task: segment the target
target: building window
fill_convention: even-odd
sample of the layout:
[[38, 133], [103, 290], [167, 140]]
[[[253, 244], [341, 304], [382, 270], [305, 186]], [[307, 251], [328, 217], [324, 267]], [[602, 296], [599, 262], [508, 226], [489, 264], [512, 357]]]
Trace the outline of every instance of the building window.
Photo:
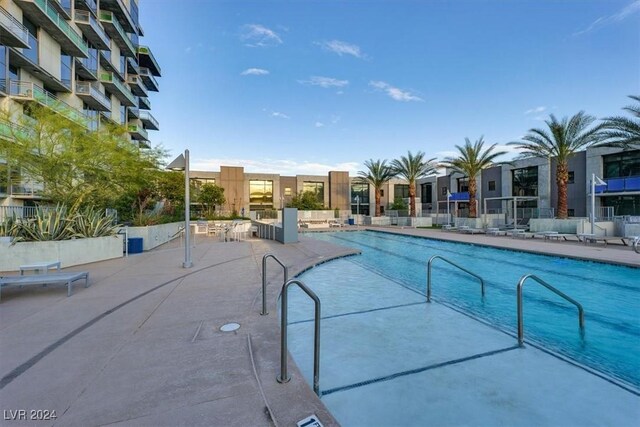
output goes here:
[[488, 191], [495, 191], [496, 189], [496, 181], [489, 181], [488, 184]]
[[635, 176], [640, 176], [640, 150], [635, 150], [604, 156], [603, 157], [604, 178], [630, 177]]
[[7, 91], [6, 83], [7, 79], [7, 62], [6, 58], [7, 54], [7, 49], [4, 45], [0, 45], [0, 91], [6, 93]]
[[381, 189], [380, 192], [380, 196], [383, 197], [384, 197], [384, 189]]
[[250, 192], [250, 210], [269, 209], [273, 209], [273, 181], [269, 180], [249, 180]]
[[292, 191], [291, 187], [285, 187], [284, 192], [284, 196], [290, 196], [292, 195]]
[[[369, 215], [369, 202], [370, 204], [369, 185], [366, 183], [361, 183], [357, 184], [351, 184], [351, 209], [353, 214]], [[355, 198], [358, 197], [358, 200]]]
[[448, 192], [448, 186], [447, 188], [446, 186], [441, 188], [441, 195], [443, 196], [447, 196]]
[[394, 187], [394, 197], [395, 199], [400, 198], [404, 199], [405, 198], [409, 198], [409, 185], [407, 184], [395, 184]]
[[538, 167], [536, 166], [517, 169], [512, 170], [512, 178], [513, 196], [531, 196], [533, 197], [538, 196]]
[[465, 177], [461, 178], [457, 178], [457, 184], [458, 192], [468, 192], [469, 190], [469, 181], [468, 177]]
[[432, 203], [432, 187], [433, 187], [431, 183], [427, 183], [425, 184], [421, 184], [421, 203]]
[[315, 194], [318, 202], [324, 205], [324, 182], [303, 182], [303, 193], [310, 192]]
[[575, 217], [575, 210], [573, 209], [567, 209], [567, 213], [568, 217]]
[[71, 56], [61, 54], [60, 60], [61, 64], [61, 76], [60, 80], [67, 88], [71, 89], [72, 85], [72, 60]]
[[610, 206], [614, 208], [613, 215], [618, 216], [626, 215], [639, 216], [640, 214], [640, 196], [636, 195], [630, 196], [619, 196], [601, 197], [601, 202], [602, 206]]
[[569, 171], [568, 174], [568, 184], [573, 184], [575, 180], [575, 175], [574, 171]]
[[191, 178], [191, 184], [194, 188], [195, 186], [196, 191], [199, 191], [203, 185], [208, 184], [210, 184], [215, 185], [216, 181], [214, 178]]

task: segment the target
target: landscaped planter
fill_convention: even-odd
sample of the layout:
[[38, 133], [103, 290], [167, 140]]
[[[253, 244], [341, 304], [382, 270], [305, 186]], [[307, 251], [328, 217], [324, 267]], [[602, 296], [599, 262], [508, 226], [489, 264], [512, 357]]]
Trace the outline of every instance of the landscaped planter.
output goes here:
[[[184, 226], [184, 222], [175, 222], [171, 223], [140, 227], [127, 227], [129, 238], [138, 237], [143, 238], [143, 250], [146, 251], [150, 250], [167, 242], [176, 237], [176, 233], [178, 233], [179, 229]], [[195, 225], [197, 221], [192, 221], [191, 224]]]
[[19, 242], [13, 245], [7, 242], [0, 242], [0, 271], [18, 271], [20, 265], [31, 264], [48, 261], [60, 261], [62, 268], [83, 264], [121, 257], [123, 253], [123, 235], [92, 238], [82, 238], [70, 240], [34, 242]]

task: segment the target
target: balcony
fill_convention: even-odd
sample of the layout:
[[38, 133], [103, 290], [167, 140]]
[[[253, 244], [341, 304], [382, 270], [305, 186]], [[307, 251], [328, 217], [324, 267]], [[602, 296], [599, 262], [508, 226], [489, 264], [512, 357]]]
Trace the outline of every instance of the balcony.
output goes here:
[[149, 47], [145, 46], [138, 46], [137, 50], [138, 56], [138, 61], [141, 67], [145, 67], [149, 69], [151, 74], [158, 77], [161, 77], [161, 71], [160, 67], [151, 51]]
[[100, 5], [101, 9], [106, 10], [113, 12], [121, 23], [125, 30], [130, 33], [138, 32], [137, 28], [138, 24], [127, 7], [122, 0], [101, 0]]
[[144, 129], [142, 125], [136, 124], [129, 124], [127, 127], [132, 139], [140, 141], [148, 141], [148, 134], [146, 130]]
[[635, 177], [619, 178], [609, 178], [604, 180], [608, 185], [596, 186], [596, 193], [603, 196], [611, 195], [613, 193], [623, 193], [628, 194], [631, 192], [640, 193], [640, 176], [633, 176]]
[[116, 16], [112, 12], [101, 10], [99, 14], [100, 21], [104, 26], [107, 32], [116, 43], [121, 50], [122, 55], [129, 57], [136, 57], [136, 51], [133, 44], [120, 24]]
[[26, 127], [19, 125], [15, 123], [8, 122], [4, 120], [0, 120], [0, 138], [7, 140], [15, 140], [16, 138], [20, 139], [24, 139], [32, 137], [32, 131]]
[[72, 56], [86, 58], [88, 54], [88, 45], [82, 38], [67, 22], [61, 15], [49, 2], [49, 0], [14, 0], [23, 10], [25, 15], [37, 26], [44, 28], [50, 36], [56, 40], [60, 45], [62, 50]]
[[62, 116], [84, 127], [87, 127], [87, 118], [84, 113], [72, 107], [49, 92], [36, 84], [32, 82], [10, 80], [10, 90], [9, 94], [11, 98], [18, 102], [35, 102], [56, 112]]
[[29, 48], [29, 33], [27, 29], [6, 10], [0, 6], [0, 39], [3, 45], [7, 46], [23, 48]]
[[75, 0], [75, 6], [76, 10], [86, 10], [92, 12], [92, 14], [96, 17], [98, 12], [96, 0]]
[[24, 179], [14, 179], [9, 182], [9, 195], [15, 198], [36, 199], [40, 199], [43, 197], [44, 187], [42, 183], [31, 180], [26, 178]]
[[144, 125], [146, 129], [157, 130], [159, 130], [159, 124], [158, 122], [149, 111], [141, 111], [140, 114], [140, 119]]
[[134, 75], [128, 75], [127, 79], [127, 83], [128, 83], [133, 93], [138, 96], [148, 96], [147, 90], [140, 76]]
[[76, 95], [79, 97], [91, 108], [98, 111], [107, 111], [111, 110], [111, 102], [109, 98], [99, 90], [97, 82], [80, 82], [76, 82]]
[[138, 119], [140, 118], [140, 111], [138, 108], [130, 107], [128, 109], [127, 107], [127, 111], [128, 117], [127, 115], [127, 120]]
[[138, 102], [138, 107], [141, 109], [150, 110], [151, 108], [151, 103], [148, 97], [139, 97]]
[[89, 56], [86, 58], [75, 58], [76, 64], [75, 70], [77, 74], [85, 80], [98, 81], [98, 65], [97, 50], [93, 49], [89, 49]]
[[74, 21], [81, 29], [86, 38], [97, 48], [103, 50], [110, 50], [111, 48], [110, 39], [93, 15], [89, 11], [79, 10], [75, 10]]
[[130, 90], [112, 73], [108, 72], [102, 72], [100, 75], [100, 80], [103, 85], [107, 88], [107, 90], [117, 97], [123, 105], [132, 107], [136, 105], [136, 100], [134, 96]]
[[147, 89], [151, 91], [158, 92], [159, 90], [159, 85], [157, 81], [148, 68], [140, 67], [140, 74], [139, 74], [143, 81]]
[[133, 57], [128, 57], [127, 59], [126, 57], [127, 65], [127, 72], [131, 74], [136, 74], [136, 75], [140, 74], [140, 69], [137, 60], [137, 58]]
[[456, 193], [451, 193], [451, 195], [449, 198], [450, 201], [462, 201], [466, 202], [469, 201], [469, 192], [458, 192]]

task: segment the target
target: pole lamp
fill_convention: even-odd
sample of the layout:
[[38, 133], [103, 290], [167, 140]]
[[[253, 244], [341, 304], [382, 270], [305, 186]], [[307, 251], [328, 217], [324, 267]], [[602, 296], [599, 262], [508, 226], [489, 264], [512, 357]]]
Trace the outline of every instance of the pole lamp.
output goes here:
[[598, 177], [593, 172], [591, 182], [591, 216], [590, 220], [591, 224], [591, 234], [595, 234], [595, 199], [596, 185], [600, 186], [608, 184]]
[[356, 225], [359, 225], [359, 212], [360, 200], [360, 196], [358, 195], [357, 194], [355, 198], [357, 205], [357, 210]]
[[191, 268], [193, 265], [191, 259], [190, 234], [190, 189], [189, 166], [189, 151], [187, 148], [183, 154], [181, 154], [168, 165], [167, 169], [175, 171], [185, 171], [185, 258], [183, 264], [183, 268]]
[[449, 191], [448, 189], [447, 192], [447, 225], [450, 225], [450, 199], [452, 195]]

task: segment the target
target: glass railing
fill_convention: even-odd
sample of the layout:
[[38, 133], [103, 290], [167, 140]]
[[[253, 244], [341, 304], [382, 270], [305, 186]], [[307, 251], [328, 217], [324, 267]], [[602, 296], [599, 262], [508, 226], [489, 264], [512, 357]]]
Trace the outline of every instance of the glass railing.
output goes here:
[[97, 83], [89, 82], [76, 82], [76, 94], [89, 95], [96, 99], [102, 104], [106, 107], [111, 108], [111, 102], [109, 98], [98, 89]]
[[81, 35], [76, 32], [59, 14], [50, 4], [48, 0], [34, 0], [34, 3], [38, 5], [43, 12], [48, 16], [69, 39], [86, 55], [88, 51], [88, 44], [83, 40]]
[[158, 122], [149, 111], [141, 111], [140, 114], [140, 119], [144, 121], [147, 121], [153, 124], [153, 126], [157, 129], [159, 129], [159, 124]]
[[102, 27], [89, 11], [77, 10], [76, 9], [74, 18], [76, 22], [87, 24], [91, 26], [92, 28], [98, 35], [107, 46], [110, 44], [110, 39]]
[[135, 133], [141, 136], [145, 139], [148, 139], [148, 134], [146, 130], [140, 125], [136, 124], [129, 124], [128, 127], [128, 131], [131, 133]]
[[28, 43], [28, 39], [29, 33], [26, 27], [22, 24], [5, 9], [2, 7], [0, 7], [0, 23], [5, 27], [18, 38], [24, 42], [24, 43]]
[[95, 0], [80, 0], [85, 6], [95, 14], [97, 14], [97, 4]]
[[71, 120], [83, 126], [86, 126], [86, 118], [82, 112], [72, 107], [68, 104], [60, 100], [54, 95], [43, 88], [31, 82], [17, 81], [12, 80], [10, 83], [10, 96], [22, 97], [32, 99]]
[[146, 46], [138, 46], [137, 50], [138, 54], [147, 55], [151, 60], [156, 68], [158, 72], [159, 75], [160, 73], [160, 67], [153, 54], [150, 48]]
[[94, 74], [96, 74], [98, 69], [98, 65], [97, 50], [95, 49], [89, 49], [89, 54], [87, 58], [83, 58], [79, 60], [85, 69], [86, 67], [86, 69]]
[[44, 187], [42, 183], [31, 180], [25, 179], [15, 179], [10, 181], [10, 194], [13, 196], [20, 196], [41, 197], [44, 190]]
[[140, 67], [140, 75], [144, 77], [149, 79], [155, 87], [155, 88], [159, 88], [159, 85], [157, 80], [152, 74], [148, 68], [144, 67]]
[[136, 51], [131, 41], [117, 19], [113, 12], [109, 11], [100, 11], [100, 20], [111, 23], [114, 27], [122, 40], [124, 42], [131, 52], [135, 53]]
[[139, 107], [142, 108], [151, 109], [151, 103], [148, 97], [139, 97]]
[[605, 185], [596, 185], [596, 193], [608, 193], [621, 192], [636, 191], [640, 191], [640, 176], [632, 176], [634, 177], [618, 178], [608, 178], [604, 180], [607, 184]]
[[130, 102], [135, 104], [135, 98], [131, 91], [116, 77], [110, 72], [102, 72], [100, 75], [100, 79], [101, 81], [113, 84]]
[[31, 62], [37, 65], [39, 64], [38, 57], [38, 51], [39, 43], [37, 39], [31, 34], [29, 34], [28, 37], [29, 48], [22, 48], [22, 52], [24, 56], [28, 58]]

